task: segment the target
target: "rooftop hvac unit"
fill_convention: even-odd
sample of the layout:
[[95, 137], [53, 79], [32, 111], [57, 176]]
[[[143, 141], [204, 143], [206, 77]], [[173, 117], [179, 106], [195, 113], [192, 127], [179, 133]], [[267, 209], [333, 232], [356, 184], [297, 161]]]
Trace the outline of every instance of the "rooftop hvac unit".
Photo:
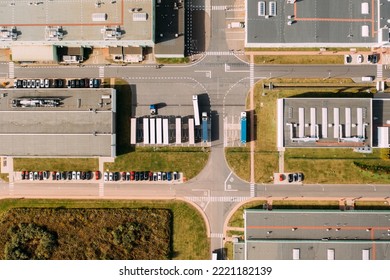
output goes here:
[[107, 14], [105, 13], [93, 13], [92, 16], [92, 21], [97, 22], [103, 22], [107, 20]]
[[134, 13], [133, 16], [133, 21], [146, 21], [148, 18], [148, 14], [146, 13]]

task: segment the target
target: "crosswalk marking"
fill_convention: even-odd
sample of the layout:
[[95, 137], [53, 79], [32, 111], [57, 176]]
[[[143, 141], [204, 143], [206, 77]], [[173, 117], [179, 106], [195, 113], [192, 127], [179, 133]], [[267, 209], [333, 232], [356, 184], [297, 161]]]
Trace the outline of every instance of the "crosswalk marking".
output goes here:
[[379, 80], [383, 78], [383, 65], [381, 64], [377, 64], [377, 79]]
[[242, 55], [245, 53], [241, 51], [208, 51], [207, 50], [206, 55], [215, 56], [229, 56], [238, 55]]
[[221, 11], [222, 10], [226, 10], [227, 7], [225, 6], [212, 6], [212, 10], [217, 10]]
[[9, 182], [9, 194], [12, 196], [14, 193], [14, 182]]
[[223, 238], [224, 237], [222, 233], [211, 233], [210, 236], [212, 238]]
[[250, 195], [251, 197], [255, 197], [255, 184], [251, 183], [250, 186]]
[[9, 78], [12, 79], [15, 77], [14, 70], [14, 62], [9, 62]]
[[103, 197], [104, 195], [104, 184], [105, 183], [101, 182], [99, 184], [99, 197]]
[[105, 75], [104, 70], [104, 66], [99, 66], [99, 78], [104, 78]]
[[250, 87], [253, 87], [254, 83], [254, 64], [252, 61], [250, 64]]
[[209, 197], [205, 196], [201, 197], [189, 196], [191, 197], [185, 197], [186, 199], [191, 201], [194, 202], [241, 202], [246, 200], [250, 198], [251, 197], [231, 197], [233, 196], [227, 197]]

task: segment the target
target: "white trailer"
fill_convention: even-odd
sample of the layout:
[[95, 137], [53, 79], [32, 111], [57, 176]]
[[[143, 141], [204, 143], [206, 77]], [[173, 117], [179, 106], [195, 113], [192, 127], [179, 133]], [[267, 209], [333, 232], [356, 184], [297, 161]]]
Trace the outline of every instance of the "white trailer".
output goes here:
[[143, 132], [144, 144], [149, 144], [149, 119], [147, 118], [143, 118]]
[[156, 122], [155, 118], [150, 118], [150, 144], [154, 145], [155, 143], [156, 145]]
[[156, 144], [162, 144], [162, 120], [161, 118], [157, 118], [156, 121]]
[[193, 104], [194, 112], [195, 126], [199, 126], [200, 124], [199, 105], [198, 107], [198, 97], [197, 95], [193, 95]]
[[163, 143], [164, 145], [168, 145], [169, 143], [169, 130], [168, 119], [163, 119]]
[[181, 144], [182, 137], [181, 136], [181, 118], [179, 117], [177, 118], [176, 119], [176, 144]]
[[190, 118], [188, 120], [189, 139], [189, 144], [195, 144], [195, 138], [194, 134], [195, 132], [194, 123], [194, 119]]
[[131, 118], [131, 127], [130, 140], [130, 144], [136, 144], [136, 118]]

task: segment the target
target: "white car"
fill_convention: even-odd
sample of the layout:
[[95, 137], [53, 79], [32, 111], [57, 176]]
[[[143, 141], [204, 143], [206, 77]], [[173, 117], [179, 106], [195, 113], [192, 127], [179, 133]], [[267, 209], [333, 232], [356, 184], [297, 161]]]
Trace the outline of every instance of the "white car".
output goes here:
[[45, 83], [44, 79], [40, 79], [40, 87], [43, 88], [45, 87]]
[[357, 61], [358, 63], [362, 63], [363, 61], [363, 54], [362, 56], [361, 54], [357, 56]]
[[32, 171], [29, 173], [29, 180], [33, 180], [34, 179], [34, 175]]
[[92, 88], [93, 88], [93, 81], [92, 77], [89, 81], [89, 87]]
[[109, 174], [109, 181], [113, 181], [113, 174], [111, 171]]
[[72, 171], [72, 180], [76, 180], [77, 179], [77, 175], [76, 171]]
[[162, 179], [162, 173], [160, 172], [157, 173], [158, 181], [161, 181]]
[[109, 176], [108, 172], [104, 172], [104, 181], [108, 181], [109, 180]]
[[77, 171], [76, 175], [76, 179], [79, 180], [81, 179], [81, 172], [79, 171]]
[[39, 88], [40, 86], [40, 81], [38, 78], [36, 81], [36, 88]]
[[33, 80], [30, 81], [30, 86], [31, 88], [35, 88], [36, 87], [34, 78]]
[[50, 80], [49, 79], [45, 79], [44, 82], [44, 84], [45, 88], [49, 88], [50, 86]]

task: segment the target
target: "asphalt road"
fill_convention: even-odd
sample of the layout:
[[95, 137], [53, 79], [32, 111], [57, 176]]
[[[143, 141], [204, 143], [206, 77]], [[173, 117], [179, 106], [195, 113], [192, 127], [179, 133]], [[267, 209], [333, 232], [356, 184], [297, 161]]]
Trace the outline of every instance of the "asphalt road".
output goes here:
[[[206, 214], [211, 227], [211, 250], [222, 249], [223, 235], [223, 224], [228, 214], [237, 203], [251, 198], [250, 186], [248, 182], [244, 182], [231, 173], [225, 162], [223, 141], [224, 131], [223, 119], [230, 116], [237, 115], [245, 109], [245, 98], [249, 90], [250, 67], [245, 61], [229, 52], [224, 31], [226, 23], [224, 10], [210, 10], [210, 30], [206, 30], [209, 37], [207, 38], [208, 50], [203, 56], [196, 56], [197, 60], [190, 65], [176, 66], [165, 65], [159, 69], [149, 65], [126, 66], [100, 65], [87, 65], [83, 67], [71, 66], [34, 66], [22, 67], [15, 64], [15, 78], [68, 78], [99, 77], [103, 73], [105, 77], [123, 78], [133, 85], [137, 86], [136, 98], [141, 115], [143, 106], [151, 101], [150, 88], [159, 88], [156, 98], [167, 104], [167, 108], [174, 106], [191, 106], [191, 95], [205, 93], [208, 97], [210, 110], [217, 116], [213, 124], [215, 137], [212, 146], [210, 159], [206, 167], [197, 177], [185, 184], [175, 185], [168, 184], [152, 185], [146, 184], [100, 183], [63, 183], [49, 184], [43, 183], [17, 182], [10, 184], [0, 183], [0, 196], [23, 197], [116, 198], [130, 199], [137, 198], [155, 199], [183, 197], [198, 204]], [[264, 184], [254, 186], [256, 197], [270, 198], [275, 197], [328, 197], [345, 198], [373, 197], [384, 198], [390, 196], [390, 186], [378, 185], [307, 185], [301, 186]], [[255, 65], [253, 72], [255, 80], [272, 77], [297, 77], [316, 78], [339, 77], [359, 77], [376, 74], [376, 66], [366, 65], [353, 66], [346, 65]], [[213, 0], [213, 6], [233, 5], [234, 1]], [[182, 85], [183, 91], [172, 96], [172, 85]], [[8, 73], [9, 68], [8, 64], [0, 64], [0, 73]], [[207, 6], [208, 1], [192, 1], [196, 4]], [[384, 78], [389, 76], [388, 70], [383, 71]]]

